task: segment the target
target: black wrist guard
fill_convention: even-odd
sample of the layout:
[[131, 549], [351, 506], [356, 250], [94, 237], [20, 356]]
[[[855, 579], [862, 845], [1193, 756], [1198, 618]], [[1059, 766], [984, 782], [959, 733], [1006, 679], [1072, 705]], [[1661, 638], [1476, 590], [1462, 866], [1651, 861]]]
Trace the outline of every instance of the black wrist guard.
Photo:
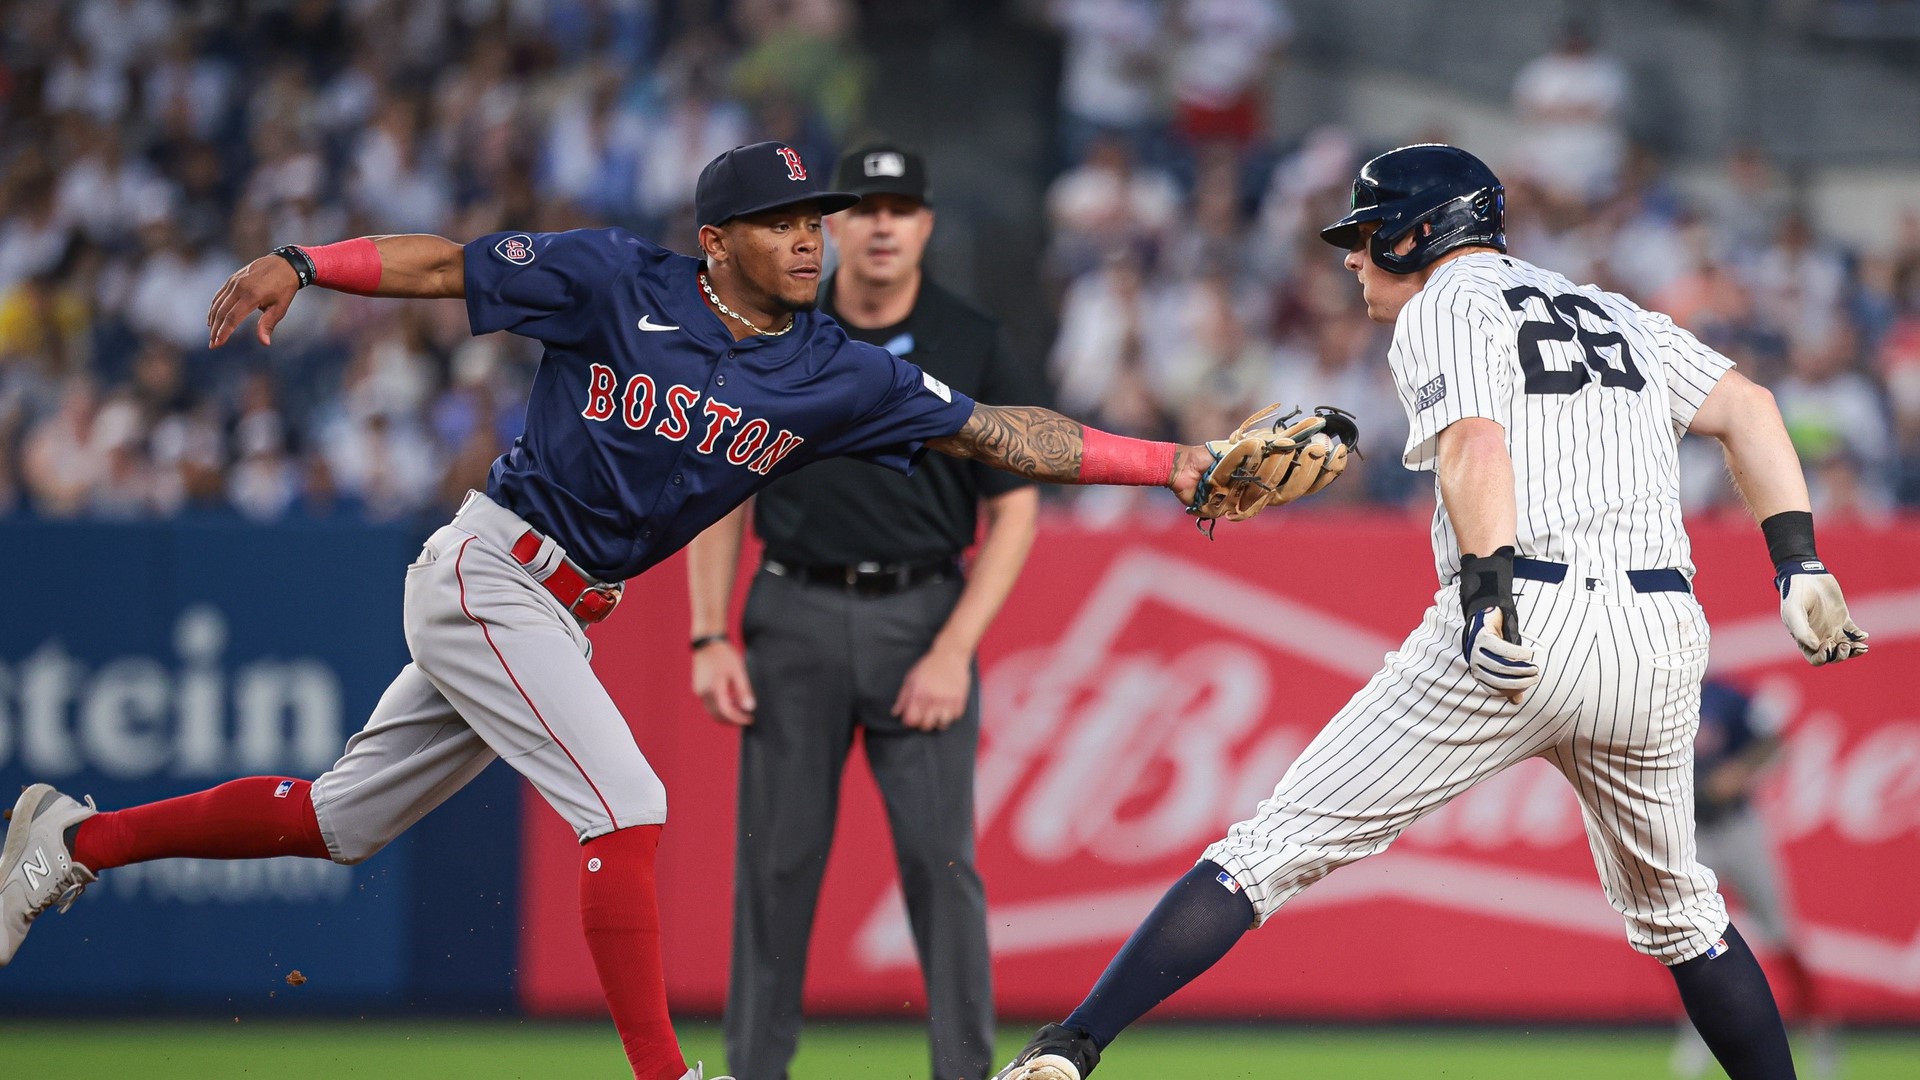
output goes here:
[[301, 248], [290, 244], [273, 249], [270, 254], [280, 256], [290, 264], [296, 273], [299, 283], [299, 287], [303, 288], [313, 283], [316, 273], [316, 268], [310, 256]]
[[1515, 548], [1505, 545], [1488, 556], [1462, 554], [1459, 583], [1463, 614], [1470, 618], [1476, 611], [1497, 606], [1507, 613], [1511, 622], [1514, 609], [1512, 594], [1513, 569]]
[[1802, 511], [1787, 511], [1774, 514], [1760, 523], [1767, 545], [1770, 561], [1777, 567], [1784, 562], [1817, 560], [1812, 515]]
[[724, 642], [731, 641], [727, 633], [722, 632], [695, 637], [691, 639], [691, 650], [697, 652], [709, 645]]

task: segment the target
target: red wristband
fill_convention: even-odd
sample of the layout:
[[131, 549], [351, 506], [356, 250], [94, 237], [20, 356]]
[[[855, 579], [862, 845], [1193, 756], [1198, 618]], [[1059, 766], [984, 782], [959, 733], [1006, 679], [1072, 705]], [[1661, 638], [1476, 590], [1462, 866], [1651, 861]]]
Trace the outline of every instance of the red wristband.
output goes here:
[[300, 248], [314, 265], [314, 283], [338, 291], [366, 295], [375, 293], [382, 278], [382, 263], [378, 248], [373, 240], [363, 237], [311, 248]]
[[1086, 426], [1083, 430], [1083, 453], [1077, 482], [1084, 484], [1105, 484], [1129, 486], [1163, 486], [1171, 480], [1179, 448], [1175, 443], [1141, 440], [1116, 435]]

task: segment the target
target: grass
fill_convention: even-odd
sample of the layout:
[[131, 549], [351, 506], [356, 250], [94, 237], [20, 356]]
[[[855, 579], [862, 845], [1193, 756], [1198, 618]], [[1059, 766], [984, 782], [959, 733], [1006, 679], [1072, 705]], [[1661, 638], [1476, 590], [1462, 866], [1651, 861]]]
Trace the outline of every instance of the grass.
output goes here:
[[[56, 1075], [66, 1080], [233, 1080], [274, 1077], [381, 1078], [388, 1080], [622, 1080], [629, 1075], [610, 1026], [505, 1020], [491, 1023], [312, 1022], [0, 1022], [0, 1075]], [[1587, 1080], [1665, 1077], [1670, 1034], [1660, 1031], [1354, 1028], [1331, 1029], [1146, 1026], [1116, 1043], [1097, 1074], [1100, 1080], [1349, 1078], [1359, 1080], [1419, 1078]], [[918, 1028], [881, 1024], [820, 1024], [807, 1029], [791, 1080], [905, 1080], [926, 1077], [926, 1048]], [[1847, 1036], [1845, 1080], [1907, 1080], [1920, 1074], [1920, 1033], [1875, 1032]], [[705, 1059], [713, 1075], [722, 1058], [718, 1025], [710, 1022], [683, 1026], [689, 1056]], [[1002, 1034], [1002, 1055], [1016, 1048], [1031, 1030], [1006, 1028]]]

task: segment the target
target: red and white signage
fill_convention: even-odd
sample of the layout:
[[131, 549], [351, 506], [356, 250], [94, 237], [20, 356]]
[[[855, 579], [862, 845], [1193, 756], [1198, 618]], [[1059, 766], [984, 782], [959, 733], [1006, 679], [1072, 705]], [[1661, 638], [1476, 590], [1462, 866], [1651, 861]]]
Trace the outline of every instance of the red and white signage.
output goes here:
[[[1059, 1015], [1075, 1004], [1127, 934], [1201, 849], [1269, 793], [1291, 758], [1415, 624], [1435, 589], [1424, 520], [1330, 512], [1224, 527], [1211, 545], [1179, 520], [1160, 530], [1095, 531], [1051, 521], [982, 654], [985, 725], [977, 778], [981, 867], [989, 893], [997, 1001], [1009, 1015]], [[1162, 1009], [1165, 1014], [1282, 1018], [1652, 1018], [1672, 1016], [1678, 1003], [1659, 966], [1631, 951], [1595, 877], [1572, 791], [1556, 771], [1532, 761], [1480, 786], [1411, 829], [1391, 850], [1319, 882]], [[1763, 801], [1792, 877], [1807, 955], [1835, 1010], [1851, 1020], [1920, 1021], [1920, 713], [1909, 672], [1920, 666], [1920, 525], [1822, 534], [1822, 555], [1836, 568], [1875, 650], [1861, 662], [1809, 669], [1780, 626], [1762, 541], [1750, 523], [1714, 522], [1694, 526], [1699, 593], [1714, 625], [1714, 671], [1792, 703], [1788, 752]], [[706, 718], [688, 690], [684, 569], [676, 560], [633, 584], [619, 613], [596, 631], [596, 664], [671, 792], [660, 880], [675, 1009], [714, 1012], [723, 1004], [728, 963], [736, 734]], [[850, 769], [840, 833], [824, 887], [809, 976], [810, 1008], [818, 1013], [917, 1014], [923, 1003], [879, 801], [863, 768]], [[536, 1013], [604, 1010], [577, 924], [577, 849], [567, 828], [529, 794], [522, 997]]]

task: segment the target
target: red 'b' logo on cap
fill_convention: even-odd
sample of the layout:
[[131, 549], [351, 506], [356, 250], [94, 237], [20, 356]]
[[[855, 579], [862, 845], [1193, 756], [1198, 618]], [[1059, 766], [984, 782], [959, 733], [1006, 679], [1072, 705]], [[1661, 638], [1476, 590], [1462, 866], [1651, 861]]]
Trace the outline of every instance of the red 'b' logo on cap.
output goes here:
[[804, 165], [796, 150], [788, 147], [779, 147], [776, 152], [784, 160], [788, 168], [788, 179], [795, 181], [799, 181], [807, 179], [807, 173]]

